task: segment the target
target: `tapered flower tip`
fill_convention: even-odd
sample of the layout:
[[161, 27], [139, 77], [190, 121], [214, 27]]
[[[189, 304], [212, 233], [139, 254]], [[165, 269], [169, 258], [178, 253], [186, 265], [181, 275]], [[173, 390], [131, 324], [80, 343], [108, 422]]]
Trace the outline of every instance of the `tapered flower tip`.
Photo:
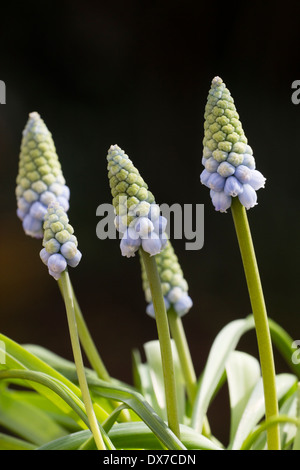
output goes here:
[[74, 234], [74, 228], [69, 224], [69, 220], [64, 208], [56, 201], [49, 204], [44, 220], [43, 229], [44, 229], [43, 248], [40, 252], [40, 257], [44, 264], [47, 265], [49, 273], [54, 279], [58, 280], [61, 274], [68, 266], [72, 267], [76, 267], [80, 262], [82, 255], [77, 247], [78, 245], [77, 239]]
[[[171, 242], [167, 239], [165, 243], [165, 247], [156, 257], [156, 262], [161, 284], [163, 296], [165, 301], [166, 309], [173, 307], [178, 316], [183, 316], [189, 311], [193, 304], [192, 300], [188, 294], [188, 286], [187, 282], [184, 278], [183, 273]], [[142, 257], [140, 256], [142, 278], [145, 297], [148, 304], [146, 311], [150, 316], [154, 317], [154, 309], [152, 301], [151, 292]]]
[[232, 97], [221, 77], [216, 76], [212, 80], [205, 109], [205, 115], [202, 164], [204, 168], [200, 176], [200, 181], [211, 190], [212, 203], [217, 211], [226, 212], [231, 205], [232, 197], [238, 197], [241, 203], [248, 209], [256, 205], [257, 198], [249, 186], [255, 191], [264, 187], [266, 180], [262, 174], [257, 171], [252, 149], [249, 145]]
[[212, 83], [211, 84], [212, 88], [214, 88], [222, 84], [223, 82], [222, 78], [218, 76], [217, 76], [212, 79]]
[[70, 190], [66, 185], [65, 181], [52, 137], [44, 122], [37, 112], [31, 112], [29, 116], [27, 123], [23, 131], [19, 161], [19, 169], [17, 179], [16, 195], [17, 201], [17, 214], [23, 223], [23, 227], [26, 234], [36, 238], [43, 238], [43, 220], [49, 203], [58, 200], [67, 212], [69, 205]]
[[165, 245], [165, 241], [166, 219], [160, 215], [160, 211], [159, 207], [156, 203], [153, 195], [137, 169], [124, 151], [118, 145], [113, 145], [109, 148], [107, 157], [108, 165], [107, 164], [109, 182], [113, 199], [113, 204], [116, 216], [115, 219], [115, 225], [118, 231], [123, 234], [120, 244], [122, 256], [131, 257], [135, 256], [136, 251], [141, 247], [152, 256], [161, 252]]

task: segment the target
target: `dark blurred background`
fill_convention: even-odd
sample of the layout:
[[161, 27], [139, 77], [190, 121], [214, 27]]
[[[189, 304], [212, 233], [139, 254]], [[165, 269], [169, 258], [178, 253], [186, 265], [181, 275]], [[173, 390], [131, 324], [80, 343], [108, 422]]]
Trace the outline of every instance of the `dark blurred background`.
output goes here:
[[[267, 177], [266, 189], [258, 191], [258, 206], [248, 212], [269, 314], [296, 339], [300, 339], [299, 300], [299, 233], [300, 107], [291, 103], [292, 81], [299, 79], [299, 5], [295, 2], [241, 2], [237, 5], [192, 1], [69, 1], [58, 2], [13, 2], [1, 5], [0, 56], [0, 79], [6, 82], [6, 104], [0, 107], [0, 204], [1, 208], [0, 245], [1, 332], [21, 343], [38, 343], [68, 358], [72, 358], [64, 307], [56, 284], [38, 257], [42, 242], [26, 237], [16, 214], [15, 184], [22, 131], [30, 111], [38, 111], [52, 133], [67, 182], [71, 189], [70, 223], [74, 226], [83, 256], [81, 263], [70, 274], [86, 320], [111, 375], [131, 383], [131, 352], [134, 347], [142, 351], [143, 343], [157, 337], [155, 322], [146, 315], [138, 258], [126, 259], [121, 257], [117, 240], [99, 240], [96, 235], [98, 204], [111, 202], [106, 166], [107, 150], [111, 144], [117, 144], [126, 151], [148, 184], [158, 203], [205, 204], [205, 245], [200, 251], [185, 251], [185, 240], [174, 240], [174, 246], [189, 285], [194, 304], [184, 323], [197, 374], [201, 373], [214, 337], [227, 322], [249, 315], [251, 310], [231, 215], [214, 212], [207, 189], [200, 184], [204, 108], [211, 80], [216, 74], [222, 77], [232, 94], [250, 145], [253, 147], [258, 169]], [[227, 399], [225, 391], [216, 402], [211, 418], [214, 432], [222, 439], [227, 434]], [[245, 350], [257, 355], [254, 332], [248, 333], [239, 346]], [[277, 372], [287, 369], [276, 352]]]

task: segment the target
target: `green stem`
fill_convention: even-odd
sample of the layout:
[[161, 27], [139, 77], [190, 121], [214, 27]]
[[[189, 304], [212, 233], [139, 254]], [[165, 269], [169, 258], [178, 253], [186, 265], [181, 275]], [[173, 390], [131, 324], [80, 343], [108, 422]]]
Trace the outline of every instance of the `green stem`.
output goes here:
[[[78, 330], [80, 340], [86, 355], [92, 367], [95, 371], [100, 379], [111, 382], [111, 378], [98, 352], [90, 333], [83, 316], [72, 286], [71, 287], [73, 296], [73, 300], [74, 308]], [[59, 288], [62, 294], [63, 294], [61, 277], [58, 281]]]
[[148, 279], [155, 313], [156, 322], [161, 351], [162, 365], [164, 377], [165, 392], [168, 422], [169, 427], [179, 439], [180, 434], [179, 425], [177, 404], [175, 382], [175, 375], [168, 320], [166, 310], [164, 299], [162, 294], [161, 285], [156, 263], [155, 256], [152, 257], [141, 248], [141, 253]]
[[[246, 212], [244, 206], [239, 202], [238, 198], [233, 198], [232, 204], [231, 208], [245, 273], [250, 298], [255, 324], [262, 375], [264, 389], [266, 420], [275, 419], [278, 415], [278, 403], [276, 391], [275, 372], [272, 344], [263, 292], [252, 239]], [[267, 429], [267, 438], [269, 450], [280, 450], [279, 424], [275, 424]]]
[[184, 379], [185, 381], [187, 393], [191, 406], [193, 405], [194, 401], [197, 391], [197, 380], [185, 333], [181, 319], [174, 310], [173, 308], [170, 308], [167, 313], [168, 315], [169, 323], [172, 336], [175, 342], [180, 362]]
[[77, 328], [72, 289], [67, 269], [61, 275], [61, 286], [65, 303], [70, 336], [74, 358], [80, 387], [91, 429], [96, 445], [99, 450], [105, 450], [105, 446], [98, 424], [93, 407], [85, 374], [84, 366], [80, 346]]
[[[194, 368], [188, 344], [183, 325], [181, 318], [177, 314], [173, 308], [171, 307], [167, 312], [171, 333], [176, 345], [177, 350], [185, 383], [188, 398], [191, 408], [193, 406], [197, 393], [198, 386], [197, 379]], [[209, 423], [207, 417], [205, 416], [203, 424], [202, 433], [205, 436], [209, 437], [211, 434]]]
[[[84, 318], [73, 288], [70, 279], [69, 279], [72, 291], [74, 308], [78, 331], [80, 341], [87, 357], [93, 369], [97, 374], [99, 378], [111, 384], [112, 380], [100, 356], [90, 333]], [[123, 410], [120, 414], [120, 420], [126, 422], [131, 420], [128, 410]], [[59, 279], [58, 282], [61, 293], [63, 294], [62, 287], [61, 279]], [[116, 406], [120, 405], [117, 403], [112, 403]]]

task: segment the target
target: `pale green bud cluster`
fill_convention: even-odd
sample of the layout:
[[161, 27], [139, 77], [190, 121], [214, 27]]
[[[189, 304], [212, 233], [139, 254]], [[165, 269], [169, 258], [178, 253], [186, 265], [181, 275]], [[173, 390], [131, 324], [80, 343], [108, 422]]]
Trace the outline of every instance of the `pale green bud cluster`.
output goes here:
[[231, 206], [232, 198], [237, 196], [244, 207], [249, 209], [257, 204], [256, 190], [264, 187], [266, 179], [257, 169], [252, 149], [248, 144], [232, 96], [220, 77], [215, 77], [212, 81], [211, 88], [209, 92], [204, 116], [205, 120], [204, 127], [203, 152], [202, 162], [204, 169], [200, 176], [201, 182], [210, 189], [211, 199], [216, 210], [224, 212]]
[[[205, 132], [203, 141], [204, 151], [203, 157], [208, 158], [211, 156], [219, 163], [228, 159], [228, 154], [236, 149], [235, 157], [240, 158], [240, 152], [237, 150], [241, 147], [244, 151], [245, 146], [235, 144], [247, 144], [247, 139], [245, 135], [232, 97], [229, 91], [220, 77], [214, 77], [211, 88], [209, 92], [204, 116], [205, 120], [204, 128]], [[242, 164], [242, 159], [235, 163]]]
[[165, 247], [166, 241], [166, 236], [165, 231], [167, 222], [165, 218], [161, 216], [159, 207], [155, 202], [154, 196], [148, 189], [147, 185], [129, 158], [121, 148], [116, 145], [112, 145], [108, 152], [107, 158], [108, 164], [107, 169], [115, 213], [115, 225], [117, 229], [122, 235], [122, 239], [120, 245], [121, 251], [123, 256], [130, 257], [135, 256], [136, 251], [141, 247], [152, 256], [158, 254]]
[[[165, 248], [156, 257], [156, 262], [161, 284], [162, 291], [165, 301], [166, 309], [173, 307], [178, 316], [182, 316], [189, 311], [193, 304], [191, 299], [188, 294], [188, 284], [183, 275], [183, 272], [179, 263], [173, 247], [170, 241], [168, 240]], [[145, 298], [148, 303], [146, 311], [150, 316], [154, 317], [154, 311], [149, 284], [142, 257], [140, 256], [142, 280]]]
[[43, 233], [42, 227], [44, 215], [46, 214], [47, 208], [51, 202], [58, 201], [66, 211], [69, 209], [69, 202], [70, 192], [68, 187], [66, 186], [65, 181], [52, 137], [44, 122], [38, 113], [34, 112], [29, 115], [29, 119], [23, 132], [19, 162], [19, 170], [16, 182], [17, 182], [16, 193], [18, 207], [17, 212], [18, 217], [22, 220], [25, 233], [36, 238], [43, 238]]
[[80, 261], [82, 256], [81, 252], [77, 249], [78, 243], [73, 227], [69, 224], [69, 220], [64, 209], [57, 201], [49, 205], [44, 218], [43, 230], [44, 229], [43, 248], [40, 253], [40, 256], [43, 262], [48, 266], [49, 272], [56, 280], [60, 277], [61, 272], [65, 270], [67, 266], [76, 267]]
[[[128, 226], [138, 211], [140, 216], [147, 216], [150, 208], [150, 204], [154, 203], [154, 196], [148, 189], [148, 187], [137, 169], [124, 151], [116, 145], [112, 145], [109, 150], [107, 158], [108, 162], [107, 166], [109, 182], [113, 199], [112, 203], [115, 209], [116, 215], [118, 215], [120, 220], [120, 224], [124, 223], [124, 226]], [[132, 211], [131, 215], [128, 211]]]

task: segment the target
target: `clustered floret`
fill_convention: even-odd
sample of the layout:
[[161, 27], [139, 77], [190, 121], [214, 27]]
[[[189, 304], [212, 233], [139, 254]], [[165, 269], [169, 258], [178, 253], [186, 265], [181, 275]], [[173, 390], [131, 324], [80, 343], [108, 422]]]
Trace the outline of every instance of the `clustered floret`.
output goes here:
[[61, 274], [68, 266], [72, 267], [76, 267], [80, 262], [82, 255], [77, 247], [78, 243], [73, 227], [69, 224], [69, 220], [64, 208], [63, 208], [57, 201], [49, 204], [47, 211], [44, 217], [43, 229], [44, 229], [43, 248], [40, 252], [40, 258], [48, 268], [49, 274], [57, 280], [59, 279]]
[[[162, 252], [156, 256], [156, 262], [161, 284], [162, 291], [165, 301], [166, 309], [173, 307], [178, 316], [183, 316], [189, 311], [193, 304], [192, 300], [188, 294], [188, 284], [183, 275], [183, 273], [171, 242], [167, 240], [166, 246]], [[145, 298], [148, 303], [146, 311], [150, 317], [155, 317], [155, 315], [150, 288], [142, 257], [140, 256], [143, 286]]]
[[68, 187], [66, 186], [64, 178], [51, 134], [37, 112], [33, 112], [29, 116], [27, 124], [23, 132], [19, 163], [19, 169], [17, 180], [16, 194], [18, 207], [17, 212], [18, 217], [22, 220], [24, 230], [26, 234], [36, 238], [43, 238], [43, 221], [48, 206], [51, 202], [58, 201], [66, 212], [69, 208], [69, 202], [70, 192]]
[[264, 187], [266, 179], [256, 168], [252, 148], [249, 146], [236, 110], [232, 96], [220, 77], [215, 77], [212, 81], [205, 110], [205, 116], [202, 163], [204, 168], [200, 176], [201, 183], [209, 188], [213, 205], [217, 211], [226, 212], [231, 205], [232, 197], [238, 197], [242, 205], [249, 209], [257, 204], [257, 190]]
[[167, 237], [165, 232], [167, 223], [166, 218], [160, 215], [160, 208], [155, 202], [154, 196], [148, 189], [147, 185], [129, 158], [121, 148], [116, 145], [112, 145], [109, 150], [107, 155], [108, 165], [108, 172], [109, 182], [113, 199], [113, 204], [115, 212], [115, 226], [122, 236], [120, 244], [121, 252], [123, 256], [130, 257], [135, 256], [136, 251], [141, 247], [152, 256], [160, 253], [165, 246], [167, 241]]

